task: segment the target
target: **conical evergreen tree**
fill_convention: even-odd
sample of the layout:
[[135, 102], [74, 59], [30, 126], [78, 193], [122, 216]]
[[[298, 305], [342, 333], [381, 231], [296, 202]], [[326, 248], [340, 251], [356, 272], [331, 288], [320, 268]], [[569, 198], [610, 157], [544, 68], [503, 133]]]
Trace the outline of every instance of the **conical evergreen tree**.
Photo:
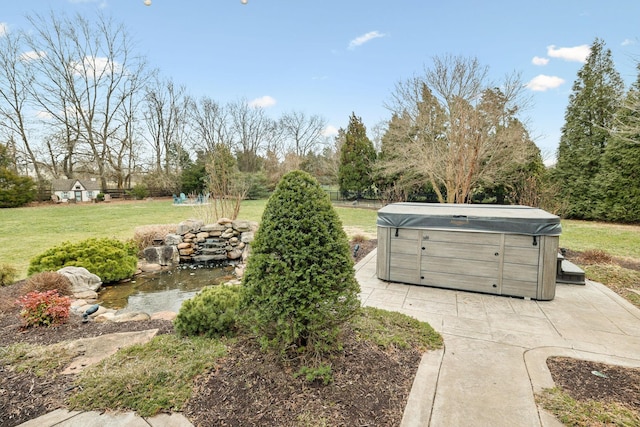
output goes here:
[[638, 64], [638, 76], [628, 93], [621, 109], [616, 117], [616, 123], [615, 130], [623, 130], [619, 133], [614, 131], [614, 135], [605, 149], [602, 160], [600, 173], [597, 180], [599, 201], [597, 213], [598, 219], [627, 222], [640, 222], [640, 129], [636, 126], [640, 119], [640, 64]]
[[619, 108], [624, 91], [624, 85], [619, 73], [615, 70], [610, 50], [606, 49], [603, 41], [597, 38], [591, 47], [591, 52], [584, 66], [579, 70], [577, 79], [574, 83], [565, 115], [565, 121], [558, 150], [558, 159], [554, 173], [554, 177], [561, 189], [560, 194], [568, 209], [563, 213], [568, 217], [589, 219], [593, 217], [597, 200], [594, 186], [596, 177], [600, 170], [601, 157], [608, 142], [615, 113]]
[[283, 177], [266, 205], [259, 228], [252, 244], [252, 251], [243, 280], [246, 291], [244, 305], [247, 310], [248, 321], [253, 330], [260, 338], [262, 346], [282, 354], [320, 354], [336, 348], [341, 327], [357, 310], [360, 305], [358, 298], [359, 286], [356, 280], [348, 241], [340, 220], [327, 195], [312, 176], [303, 171], [293, 171]]
[[345, 141], [341, 148], [338, 178], [340, 190], [343, 194], [356, 193], [357, 197], [364, 191], [371, 187], [373, 183], [372, 170], [376, 157], [375, 150], [371, 141], [366, 134], [366, 129], [361, 119], [352, 112], [348, 128], [345, 134]]

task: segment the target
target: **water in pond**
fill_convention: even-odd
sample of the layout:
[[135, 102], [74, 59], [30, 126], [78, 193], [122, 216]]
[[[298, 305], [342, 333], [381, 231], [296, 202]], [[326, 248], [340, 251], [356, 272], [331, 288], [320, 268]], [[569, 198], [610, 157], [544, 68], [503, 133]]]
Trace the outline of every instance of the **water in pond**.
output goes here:
[[152, 273], [144, 273], [137, 276], [131, 281], [114, 285], [103, 286], [99, 293], [99, 301], [104, 307], [118, 310], [119, 313], [132, 312], [145, 312], [150, 314], [160, 311], [169, 311], [178, 312], [183, 301], [191, 298], [199, 292], [204, 286], [220, 284], [229, 280], [233, 279], [233, 267], [221, 268], [205, 268], [180, 267], [171, 271]]

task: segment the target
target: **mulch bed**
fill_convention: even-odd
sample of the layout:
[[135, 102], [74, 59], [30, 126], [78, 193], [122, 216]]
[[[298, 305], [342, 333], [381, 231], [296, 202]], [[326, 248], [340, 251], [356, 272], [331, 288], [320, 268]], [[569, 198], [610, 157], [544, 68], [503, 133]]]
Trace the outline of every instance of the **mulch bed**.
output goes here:
[[636, 411], [640, 411], [640, 368], [629, 368], [564, 357], [551, 357], [546, 362], [556, 386], [568, 393], [574, 399], [585, 402], [590, 400], [594, 400], [619, 403]]
[[[331, 361], [334, 382], [326, 386], [292, 376], [300, 368], [294, 364], [283, 369], [280, 361], [269, 358], [250, 340], [239, 340], [230, 350], [229, 356], [214, 370], [197, 379], [192, 398], [187, 404], [184, 414], [197, 426], [314, 425], [345, 426], [397, 426], [400, 422], [406, 401], [420, 358], [417, 352], [385, 352], [374, 346], [355, 340], [352, 332], [347, 331], [343, 353]], [[640, 408], [640, 370], [600, 364], [569, 358], [549, 358], [548, 365], [556, 384], [577, 399], [611, 399], [636, 409]], [[76, 376], [51, 372], [45, 378], [26, 373], [16, 373], [0, 365], [0, 426], [15, 426], [58, 408], [64, 408]], [[20, 295], [20, 283], [0, 289], [0, 348], [19, 342], [46, 345], [66, 340], [104, 335], [110, 333], [159, 328], [162, 333], [173, 333], [172, 322], [154, 321], [115, 323], [81, 323], [80, 317], [72, 317], [68, 323], [52, 328], [34, 328], [27, 331], [21, 330], [17, 310], [11, 303]], [[360, 242], [355, 261], [363, 259], [378, 243], [374, 240]], [[592, 371], [604, 373], [607, 379], [594, 375]]]

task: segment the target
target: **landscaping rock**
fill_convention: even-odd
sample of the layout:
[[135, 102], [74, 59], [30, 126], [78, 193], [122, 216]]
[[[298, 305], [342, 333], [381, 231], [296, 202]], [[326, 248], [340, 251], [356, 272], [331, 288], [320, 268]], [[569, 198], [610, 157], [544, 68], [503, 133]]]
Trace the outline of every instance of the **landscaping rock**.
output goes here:
[[178, 250], [176, 246], [169, 246], [168, 245], [156, 247], [154, 246], [145, 248], [143, 252], [145, 260], [150, 264], [159, 264], [162, 266], [178, 265], [179, 261], [179, 254]]
[[170, 311], [162, 311], [154, 313], [150, 316], [151, 320], [160, 320], [173, 321], [177, 317], [177, 313]]
[[181, 243], [182, 243], [183, 239], [181, 235], [177, 234], [167, 234], [164, 239], [165, 246], [166, 245], [177, 245]]
[[154, 263], [148, 263], [144, 264], [140, 264], [140, 270], [143, 272], [156, 272], [162, 270], [162, 266], [160, 264]]
[[138, 312], [131, 312], [129, 313], [124, 313], [113, 317], [112, 321], [117, 323], [131, 321], [142, 321], [150, 319], [150, 315], [146, 313]]
[[88, 290], [79, 292], [73, 294], [73, 297], [85, 300], [97, 300], [98, 296], [98, 293], [94, 291]]
[[64, 267], [58, 270], [57, 273], [64, 275], [71, 281], [71, 291], [74, 295], [88, 290], [93, 291], [98, 291], [102, 284], [100, 277], [88, 271], [86, 268], [82, 267], [68, 266], [69, 267]]
[[189, 219], [178, 224], [176, 232], [177, 234], [184, 235], [190, 232], [197, 232], [204, 226], [204, 222], [200, 220], [193, 219]]

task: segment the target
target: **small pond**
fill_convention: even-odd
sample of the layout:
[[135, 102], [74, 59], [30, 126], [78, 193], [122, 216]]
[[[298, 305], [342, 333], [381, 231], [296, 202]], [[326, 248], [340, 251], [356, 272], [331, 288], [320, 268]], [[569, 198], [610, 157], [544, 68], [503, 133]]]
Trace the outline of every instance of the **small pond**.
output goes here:
[[99, 301], [104, 307], [118, 310], [119, 313], [132, 312], [145, 312], [150, 314], [161, 311], [169, 311], [178, 312], [183, 302], [193, 297], [205, 286], [220, 284], [233, 279], [233, 267], [215, 268], [189, 266], [185, 267], [181, 266], [173, 270], [153, 273], [145, 273], [135, 276], [131, 281], [114, 285], [103, 286], [99, 292]]

